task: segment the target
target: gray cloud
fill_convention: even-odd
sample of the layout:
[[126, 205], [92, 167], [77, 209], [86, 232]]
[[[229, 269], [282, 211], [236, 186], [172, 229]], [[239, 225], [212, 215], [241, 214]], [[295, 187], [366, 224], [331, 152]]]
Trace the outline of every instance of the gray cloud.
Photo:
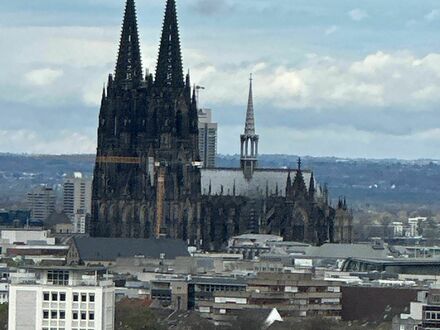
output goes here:
[[[233, 153], [238, 151], [238, 137], [242, 130], [247, 98], [249, 72], [255, 72], [255, 105], [257, 129], [261, 137], [262, 152], [368, 157], [439, 158], [440, 86], [440, 48], [435, 47], [438, 35], [432, 24], [418, 24], [414, 29], [402, 31], [401, 27], [414, 15], [421, 18], [435, 8], [436, 2], [425, 0], [419, 13], [402, 7], [396, 20], [379, 16], [403, 2], [370, 0], [364, 9], [369, 14], [368, 27], [348, 18], [347, 14], [351, 9], [346, 2], [335, 0], [331, 5], [317, 0], [298, 0], [293, 7], [291, 0], [190, 0], [178, 1], [185, 67], [191, 68], [192, 81], [207, 87], [201, 96], [202, 106], [212, 107], [220, 128], [219, 152]], [[119, 0], [80, 0], [64, 4], [55, 0], [41, 1], [0, 2], [0, 44], [8, 45], [8, 51], [0, 52], [0, 113], [5, 120], [0, 121], [0, 151], [23, 152], [94, 152], [101, 88], [108, 74], [114, 69], [123, 5]], [[163, 10], [163, 0], [138, 1], [138, 9], [144, 67], [154, 68]], [[32, 16], [25, 8], [32, 8]], [[81, 140], [81, 145], [70, 141]]]
[[210, 15], [208, 16], [227, 13], [233, 10], [234, 8], [235, 7], [231, 4], [229, 0], [196, 0], [191, 6], [192, 10], [202, 15]]

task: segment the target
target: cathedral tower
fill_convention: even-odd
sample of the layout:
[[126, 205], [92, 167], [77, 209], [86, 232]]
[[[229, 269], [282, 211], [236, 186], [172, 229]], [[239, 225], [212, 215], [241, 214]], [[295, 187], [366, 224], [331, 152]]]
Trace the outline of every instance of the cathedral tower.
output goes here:
[[180, 238], [196, 243], [199, 223], [200, 181], [198, 142], [198, 123], [196, 99], [191, 90], [189, 74], [184, 78], [177, 16], [175, 0], [167, 0], [155, 78], [150, 73], [143, 77], [135, 4], [133, 0], [127, 0], [115, 73], [109, 76], [107, 88], [103, 92], [99, 119], [97, 155], [94, 174], [92, 205], [92, 235], [108, 237], [161, 237]]
[[244, 134], [240, 135], [241, 145], [241, 153], [240, 164], [246, 179], [251, 180], [254, 171], [257, 167], [258, 147], [259, 137], [255, 132], [255, 123], [253, 101], [253, 97], [252, 82], [253, 84], [252, 73], [250, 77], [249, 93], [247, 109], [245, 125]]

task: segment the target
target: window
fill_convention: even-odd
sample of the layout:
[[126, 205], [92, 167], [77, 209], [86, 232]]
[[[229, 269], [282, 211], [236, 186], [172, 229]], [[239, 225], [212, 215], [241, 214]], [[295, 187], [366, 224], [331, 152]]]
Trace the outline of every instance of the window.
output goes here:
[[95, 300], [95, 295], [93, 294], [89, 294], [89, 302], [94, 302]]
[[45, 301], [49, 301], [49, 298], [50, 296], [48, 292], [44, 292], [43, 295], [43, 300]]
[[49, 319], [49, 311], [45, 310], [43, 310], [43, 319]]
[[81, 320], [86, 320], [87, 318], [87, 313], [85, 312], [81, 312]]
[[94, 312], [89, 312], [89, 320], [94, 320]]
[[79, 301], [79, 297], [78, 293], [74, 293], [73, 296], [73, 300], [74, 302], [78, 302]]
[[58, 293], [52, 293], [52, 301], [58, 301]]
[[81, 302], [86, 302], [87, 300], [87, 294], [86, 293], [82, 293], [81, 296]]
[[60, 293], [59, 296], [59, 300], [61, 301], [65, 301], [66, 299], [66, 293]]
[[69, 279], [69, 273], [68, 271], [56, 270], [50, 270], [49, 272], [48, 270], [47, 276], [48, 282], [53, 284], [56, 285], [68, 285]]
[[65, 311], [60, 311], [59, 314], [59, 318], [61, 319], [65, 319]]
[[78, 312], [74, 311], [72, 315], [72, 317], [74, 320], [78, 320]]
[[51, 313], [51, 319], [57, 319], [57, 314], [58, 314], [56, 310], [52, 310]]

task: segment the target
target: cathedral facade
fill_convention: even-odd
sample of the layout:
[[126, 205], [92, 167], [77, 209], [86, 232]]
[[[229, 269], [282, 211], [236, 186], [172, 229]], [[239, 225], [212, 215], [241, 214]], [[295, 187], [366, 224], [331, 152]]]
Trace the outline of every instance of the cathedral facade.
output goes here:
[[143, 72], [135, 6], [134, 0], [127, 0], [115, 73], [109, 76], [107, 85], [103, 91], [99, 118], [97, 155], [94, 173], [92, 204], [91, 235], [99, 237], [161, 237], [178, 238], [206, 250], [219, 250], [225, 247], [229, 238], [242, 233], [260, 233], [281, 235], [287, 240], [303, 241], [318, 244], [326, 242], [351, 242], [352, 218], [345, 203], [340, 202], [335, 210], [329, 205], [327, 189], [317, 185], [312, 172], [302, 169], [300, 160], [296, 170], [258, 168], [258, 147], [259, 137], [256, 133], [251, 78], [244, 133], [240, 137], [241, 160], [238, 168], [228, 168], [202, 169], [198, 147], [198, 112], [195, 89], [191, 87], [190, 76], [184, 75], [175, 0], [167, 1], [155, 76]]

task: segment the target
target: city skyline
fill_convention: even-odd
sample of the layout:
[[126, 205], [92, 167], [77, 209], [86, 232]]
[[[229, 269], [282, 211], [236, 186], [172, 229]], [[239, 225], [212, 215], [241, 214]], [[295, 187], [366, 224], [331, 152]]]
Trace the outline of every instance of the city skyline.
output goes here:
[[[260, 153], [278, 153], [325, 156], [383, 158], [440, 158], [440, 114], [437, 110], [440, 100], [440, 55], [435, 30], [440, 26], [440, 12], [433, 1], [400, 3], [399, 14], [393, 12], [397, 1], [358, 3], [351, 1], [334, 1], [331, 5], [321, 1], [277, 1], [197, 1], [178, 1], [185, 69], [190, 68], [193, 82], [204, 86], [200, 106], [214, 109], [214, 120], [219, 123], [219, 153], [239, 154], [239, 136], [243, 129], [247, 103], [248, 73], [254, 72], [254, 87], [256, 128], [261, 140]], [[0, 108], [6, 119], [0, 126], [0, 152], [55, 153], [94, 153], [96, 146], [96, 129], [102, 85], [106, 80], [107, 74], [114, 71], [124, 1], [77, 1], [73, 4], [46, 0], [37, 4], [27, 0], [19, 3], [0, 3], [1, 42], [9, 46], [9, 51], [0, 55], [0, 64], [4, 73], [0, 79]], [[164, 0], [137, 2], [143, 62], [143, 67], [154, 71]]]

